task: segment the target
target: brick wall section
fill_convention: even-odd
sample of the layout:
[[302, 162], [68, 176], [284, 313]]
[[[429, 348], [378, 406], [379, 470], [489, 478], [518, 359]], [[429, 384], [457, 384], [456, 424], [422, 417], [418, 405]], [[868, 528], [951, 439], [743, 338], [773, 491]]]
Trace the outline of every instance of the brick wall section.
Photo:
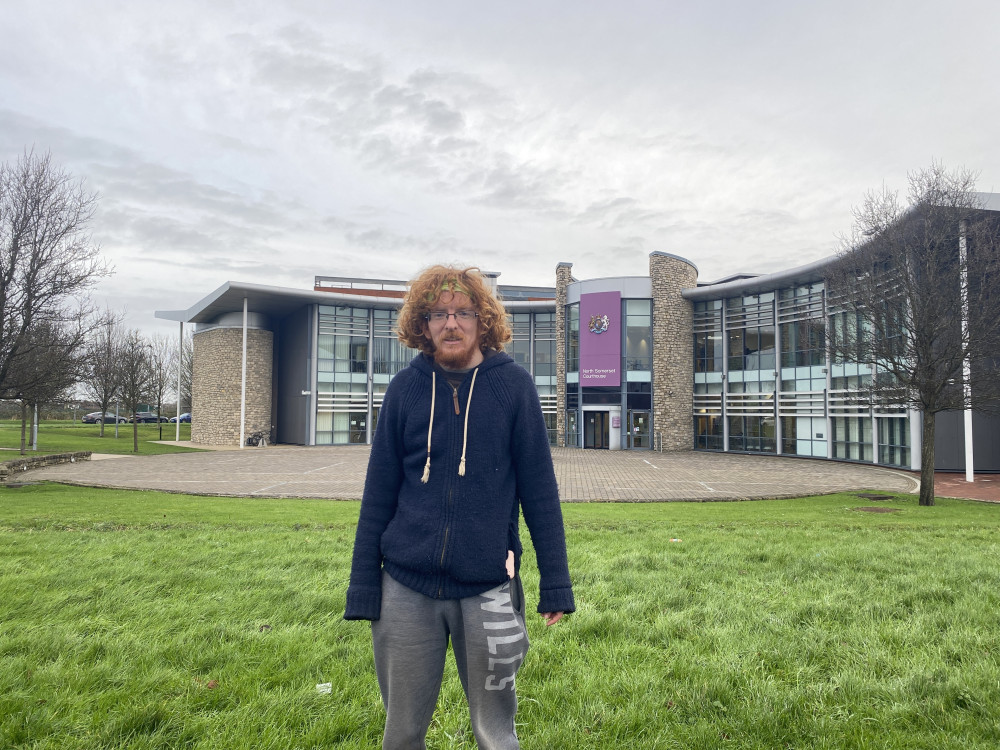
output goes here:
[[563, 262], [556, 266], [556, 366], [557, 388], [557, 445], [564, 448], [566, 444], [566, 361], [567, 351], [566, 328], [566, 315], [567, 287], [573, 280], [571, 273], [572, 264]]
[[663, 253], [650, 253], [650, 272], [653, 300], [653, 431], [662, 435], [663, 450], [691, 450], [693, 441], [692, 413], [693, 391], [693, 348], [692, 337], [693, 315], [692, 303], [682, 298], [680, 290], [697, 286], [697, 269], [682, 259]]
[[[192, 419], [191, 443], [213, 445], [239, 445], [242, 345], [242, 328], [216, 328], [197, 333], [193, 337]], [[271, 331], [256, 329], [247, 329], [246, 433], [258, 430], [268, 432], [272, 423], [271, 407], [273, 348], [273, 335]]]

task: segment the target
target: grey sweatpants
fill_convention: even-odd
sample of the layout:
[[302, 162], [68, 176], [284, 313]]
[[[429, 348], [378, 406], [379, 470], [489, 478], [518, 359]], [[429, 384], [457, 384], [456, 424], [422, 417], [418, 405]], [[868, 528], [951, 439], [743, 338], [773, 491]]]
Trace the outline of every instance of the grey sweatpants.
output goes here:
[[518, 577], [480, 595], [454, 600], [433, 599], [406, 588], [383, 572], [381, 616], [372, 623], [373, 648], [379, 685], [387, 715], [382, 750], [425, 750], [425, 738], [440, 691], [449, 636], [451, 640], [458, 671], [469, 705], [472, 728], [480, 750], [518, 750], [514, 721], [516, 710], [515, 675], [527, 651], [528, 640], [524, 617], [523, 591]]

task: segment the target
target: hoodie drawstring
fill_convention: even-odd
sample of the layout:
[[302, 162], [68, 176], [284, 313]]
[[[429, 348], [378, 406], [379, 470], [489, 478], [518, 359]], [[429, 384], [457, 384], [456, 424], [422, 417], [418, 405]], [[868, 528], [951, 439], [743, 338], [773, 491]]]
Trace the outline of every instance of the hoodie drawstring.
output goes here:
[[432, 370], [432, 395], [428, 433], [427, 440], [427, 457], [421, 481], [423, 483], [427, 483], [429, 480], [431, 457], [431, 441], [433, 426], [435, 406], [436, 386], [436, 373]]
[[468, 422], [472, 395], [478, 371], [478, 366], [473, 372], [473, 376], [470, 386], [470, 390], [467, 401], [466, 412], [464, 424], [463, 439], [463, 449], [458, 472], [459, 476], [465, 476], [466, 452], [468, 429]]
[[[430, 472], [432, 435], [436, 396], [436, 372], [432, 371], [432, 397], [427, 442], [427, 457], [421, 481], [426, 484], [429, 480]], [[458, 471], [459, 476], [465, 476], [466, 455], [468, 431], [468, 421], [472, 395], [479, 367], [475, 367], [470, 385], [470, 390], [467, 401], [463, 435], [463, 449]]]

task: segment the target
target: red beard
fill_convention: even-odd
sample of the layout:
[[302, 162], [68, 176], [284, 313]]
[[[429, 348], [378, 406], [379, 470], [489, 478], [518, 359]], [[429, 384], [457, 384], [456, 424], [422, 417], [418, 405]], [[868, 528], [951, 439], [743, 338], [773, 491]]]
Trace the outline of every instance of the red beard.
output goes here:
[[436, 350], [434, 356], [435, 361], [443, 367], [451, 369], [464, 369], [470, 366], [476, 350], [475, 341], [463, 336], [455, 336], [444, 339], [447, 341], [465, 341], [468, 345], [461, 348], [446, 348], [441, 347]]

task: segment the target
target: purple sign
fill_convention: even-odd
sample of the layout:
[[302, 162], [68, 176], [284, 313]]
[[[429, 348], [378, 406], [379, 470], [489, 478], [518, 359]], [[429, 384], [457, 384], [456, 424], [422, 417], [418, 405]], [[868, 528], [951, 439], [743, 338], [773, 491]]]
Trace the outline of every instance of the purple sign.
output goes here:
[[605, 292], [603, 293], [582, 294], [580, 298], [580, 382], [582, 386], [620, 386], [621, 340], [621, 326], [620, 313], [621, 309], [620, 292]]

